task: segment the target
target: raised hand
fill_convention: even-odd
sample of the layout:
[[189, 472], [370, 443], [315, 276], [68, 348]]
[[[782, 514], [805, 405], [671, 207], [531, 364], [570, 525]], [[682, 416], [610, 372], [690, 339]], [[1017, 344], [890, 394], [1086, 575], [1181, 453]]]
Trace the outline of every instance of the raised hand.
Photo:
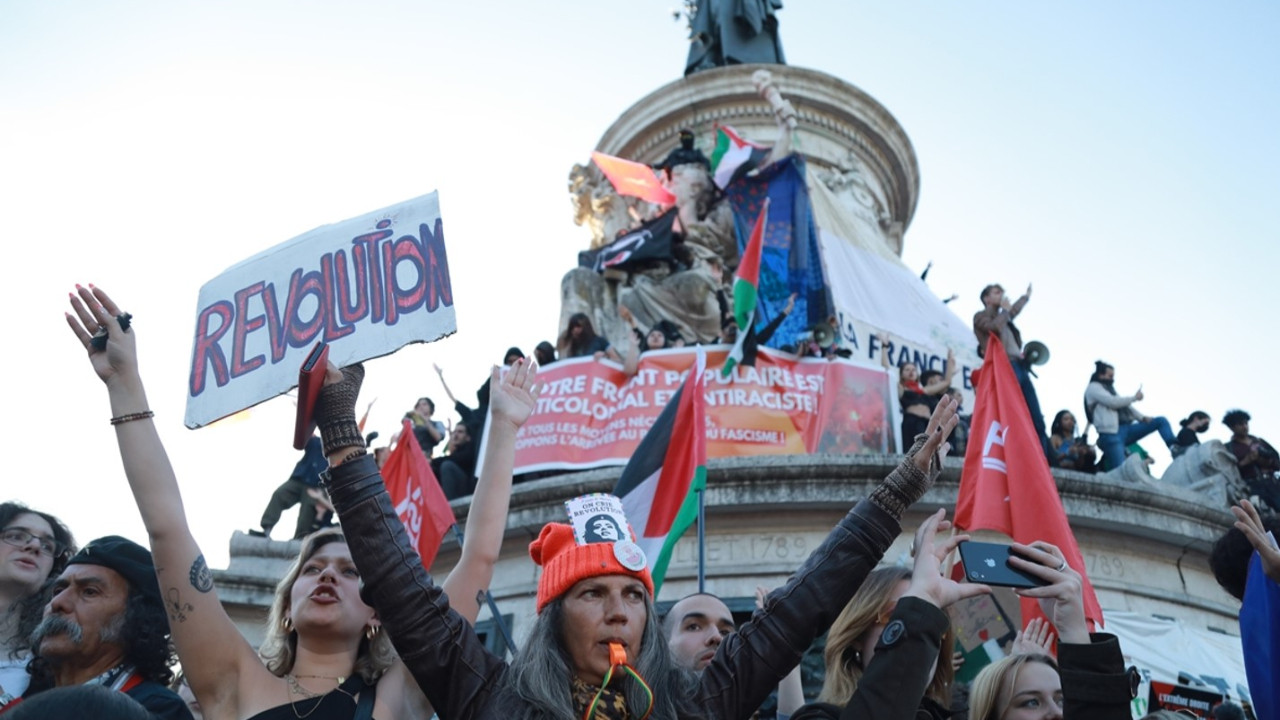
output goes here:
[[1238, 520], [1233, 525], [1242, 532], [1261, 557], [1262, 565], [1265, 575], [1274, 582], [1280, 584], [1280, 550], [1272, 542], [1268, 535], [1257, 510], [1249, 500], [1242, 500], [1239, 504], [1232, 507], [1231, 511]]
[[1010, 546], [1016, 551], [1010, 554], [1009, 562], [1011, 566], [1040, 578], [1051, 584], [1045, 586], [1015, 590], [1021, 596], [1037, 599], [1045, 616], [1051, 619], [1063, 643], [1086, 644], [1090, 641], [1084, 612], [1083, 583], [1080, 574], [1067, 564], [1065, 557], [1059, 548], [1046, 542], [1038, 541], [1027, 545], [1015, 543]]
[[955, 535], [939, 542], [937, 532], [950, 529], [951, 523], [945, 519], [945, 510], [940, 509], [922, 523], [916, 534], [913, 546], [915, 558], [910, 584], [904, 596], [918, 597], [940, 608], [944, 608], [957, 601], [962, 599], [990, 593], [992, 588], [982, 584], [966, 583], [962, 584], [942, 575], [941, 564], [959, 543], [969, 539], [968, 534]]
[[[121, 316], [125, 315], [105, 291], [92, 285], [87, 288], [77, 285], [76, 292], [69, 294], [70, 303], [75, 313], [64, 313], [68, 325], [89, 354], [90, 361], [97, 375], [108, 385], [121, 378], [136, 379], [138, 374], [135, 334], [121, 325]], [[106, 332], [105, 349], [99, 350], [93, 346], [94, 337]]]
[[[923, 447], [912, 459], [916, 466], [923, 472], [929, 472], [931, 461], [936, 458], [938, 467], [952, 446], [946, 440], [958, 422], [956, 401], [948, 395], [943, 395], [932, 413], [926, 428], [928, 438]], [[908, 441], [905, 437], [904, 444]]]
[[1016, 635], [1011, 648], [1011, 655], [1024, 655], [1039, 654], [1053, 656], [1054, 633], [1050, 624], [1039, 617], [1031, 619], [1024, 630], [1019, 631]]
[[529, 418], [535, 406], [538, 393], [540, 389], [536, 380], [538, 367], [536, 362], [528, 359], [519, 359], [510, 368], [504, 376], [500, 377], [500, 369], [495, 365], [491, 372], [490, 411], [495, 422], [507, 422], [517, 431]]

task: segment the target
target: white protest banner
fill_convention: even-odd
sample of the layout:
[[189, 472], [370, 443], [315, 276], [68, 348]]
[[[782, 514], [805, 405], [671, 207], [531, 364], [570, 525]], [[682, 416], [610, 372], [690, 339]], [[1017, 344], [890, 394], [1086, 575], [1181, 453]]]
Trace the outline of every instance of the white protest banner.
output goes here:
[[339, 367], [390, 353], [412, 342], [431, 342], [457, 331], [437, 193], [433, 193], [355, 218], [317, 228], [244, 260], [203, 285], [199, 295], [185, 417], [186, 427], [197, 428], [291, 390], [297, 383], [299, 368], [314, 342], [322, 340], [330, 345], [329, 359]]

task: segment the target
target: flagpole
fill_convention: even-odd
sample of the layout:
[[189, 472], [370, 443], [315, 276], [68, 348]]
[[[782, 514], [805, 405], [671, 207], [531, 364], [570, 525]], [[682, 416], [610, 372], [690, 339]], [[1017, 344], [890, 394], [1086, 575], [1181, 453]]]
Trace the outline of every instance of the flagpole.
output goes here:
[[698, 593], [705, 593], [705, 505], [704, 500], [705, 488], [700, 488], [696, 490], [698, 505], [698, 528], [697, 532], [698, 552], [698, 567], [697, 571]]
[[[484, 597], [491, 614], [493, 622], [498, 629], [514, 658], [517, 648], [494, 599], [490, 591], [486, 588], [480, 592]], [[463, 534], [456, 523], [450, 527], [460, 547], [463, 543]]]

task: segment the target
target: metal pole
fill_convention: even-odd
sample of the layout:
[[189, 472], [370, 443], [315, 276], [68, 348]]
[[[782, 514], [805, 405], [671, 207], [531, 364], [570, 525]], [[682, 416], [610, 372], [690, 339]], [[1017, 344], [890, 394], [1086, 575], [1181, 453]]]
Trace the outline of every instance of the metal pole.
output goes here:
[[704, 500], [705, 488], [701, 488], [697, 490], [698, 510], [698, 529], [697, 533], [698, 549], [698, 567], [697, 576], [699, 593], [705, 593], [705, 582], [706, 578], [705, 567], [705, 504]]
[[[482, 596], [490, 611], [493, 623], [497, 627], [513, 657], [517, 652], [517, 647], [507, 626], [491, 593], [488, 589], [483, 589], [478, 594], [478, 598]], [[451, 528], [460, 547], [463, 543], [464, 536], [456, 523]]]

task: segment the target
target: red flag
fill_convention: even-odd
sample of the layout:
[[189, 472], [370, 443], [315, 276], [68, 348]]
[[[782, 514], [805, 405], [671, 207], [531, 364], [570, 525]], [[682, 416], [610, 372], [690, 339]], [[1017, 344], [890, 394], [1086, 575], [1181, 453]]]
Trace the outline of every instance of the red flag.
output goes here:
[[429, 568], [434, 560], [445, 534], [456, 522], [451, 508], [412, 430], [411, 420], [404, 419], [402, 432], [381, 471], [392, 502], [422, 560], [424, 567]]
[[676, 197], [662, 186], [654, 172], [650, 166], [597, 152], [592, 152], [592, 158], [620, 195], [636, 197], [646, 201], [662, 205], [675, 205]]
[[[964, 530], [992, 530], [1004, 533], [1017, 542], [1025, 544], [1041, 539], [1060, 548], [1070, 566], [1082, 575], [1085, 617], [1095, 627], [1102, 625], [1102, 612], [1094, 590], [1085, 573], [1085, 566], [1016, 377], [1005, 350], [994, 333], [989, 341], [985, 364], [974, 376], [976, 402], [955, 511], [954, 524]], [[1036, 600], [1023, 598], [1022, 615], [1024, 624], [1034, 617], [1043, 617]]]

